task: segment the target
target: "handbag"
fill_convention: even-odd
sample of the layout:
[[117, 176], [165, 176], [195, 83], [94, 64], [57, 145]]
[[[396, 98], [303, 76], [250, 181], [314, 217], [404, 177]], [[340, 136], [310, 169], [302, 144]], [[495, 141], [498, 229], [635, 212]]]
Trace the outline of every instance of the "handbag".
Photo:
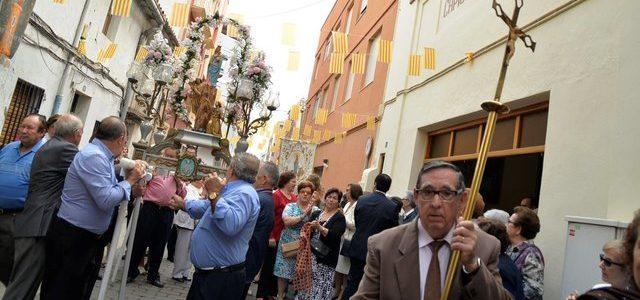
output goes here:
[[294, 257], [297, 255], [300, 245], [300, 240], [296, 240], [291, 242], [281, 244], [283, 257], [288, 258]]
[[349, 239], [344, 238], [343, 240], [342, 247], [340, 251], [340, 255], [347, 257], [351, 257], [349, 253], [351, 244], [351, 240]]
[[327, 257], [327, 256], [331, 250], [332, 249], [325, 244], [318, 238], [314, 236], [311, 240], [310, 244], [313, 251], [319, 259], [323, 259]]

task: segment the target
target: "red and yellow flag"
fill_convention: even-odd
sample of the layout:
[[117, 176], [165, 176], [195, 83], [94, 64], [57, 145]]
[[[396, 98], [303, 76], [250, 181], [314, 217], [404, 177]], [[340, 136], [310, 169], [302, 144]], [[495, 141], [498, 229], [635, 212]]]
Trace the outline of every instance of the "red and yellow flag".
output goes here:
[[336, 53], [348, 53], [349, 47], [348, 42], [348, 38], [347, 34], [340, 32], [336, 31], [332, 31], [332, 36], [333, 52]]
[[344, 137], [345, 133], [343, 132], [339, 132], [341, 133], [336, 133], [335, 138], [334, 140], [336, 144], [342, 144]]
[[375, 130], [375, 118], [376, 120], [375, 116], [368, 116], [367, 119], [367, 129], [370, 130]]
[[296, 105], [298, 104], [294, 105], [293, 105], [290, 110], [289, 119], [294, 120], [298, 120], [300, 116], [301, 108], [300, 110], [300, 105]]
[[392, 49], [392, 41], [380, 39], [378, 43], [378, 59], [377, 57], [378, 62], [386, 63], [390, 63], [391, 59]]
[[113, 0], [110, 13], [113, 15], [125, 17], [129, 17], [132, 3], [132, 0]]
[[328, 115], [328, 110], [324, 108], [320, 108], [316, 113], [315, 124], [318, 125], [322, 125], [326, 124]]
[[298, 141], [300, 138], [300, 127], [294, 127], [293, 129], [292, 136], [291, 136], [293, 140]]
[[140, 47], [135, 57], [135, 62], [137, 63], [141, 63], [146, 57], [148, 53], [148, 51], [146, 48], [142, 47]]
[[297, 71], [299, 68], [300, 56], [300, 52], [296, 51], [290, 51], [289, 53], [287, 66], [287, 70], [290, 71]]
[[117, 49], [118, 45], [119, 44], [111, 43], [110, 43], [105, 50], [105, 58], [109, 59], [113, 58]]
[[351, 66], [351, 73], [356, 74], [363, 74], [365, 70], [365, 66], [366, 54], [354, 54], [352, 55]]
[[344, 71], [344, 62], [345, 54], [343, 53], [331, 53], [329, 72], [333, 74], [342, 74]]
[[432, 70], [434, 70], [436, 65], [436, 52], [435, 48], [424, 47], [424, 68]]
[[190, 4], [186, 3], [174, 3], [172, 8], [172, 12], [171, 16], [169, 20], [169, 25], [173, 27], [184, 27], [188, 26], [189, 17], [190, 9]]
[[327, 141], [327, 140], [331, 139], [332, 135], [332, 132], [329, 130], [325, 129], [323, 133], [323, 140]]
[[312, 134], [312, 127], [309, 125], [305, 125], [304, 128], [303, 132], [304, 136], [310, 137]]
[[420, 76], [421, 74], [421, 55], [410, 55], [409, 58], [409, 62], [408, 75], [413, 76]]
[[318, 143], [320, 143], [321, 139], [322, 132], [319, 130], [314, 130], [313, 135], [313, 139], [312, 141], [317, 144]]
[[293, 46], [295, 44], [296, 36], [296, 25], [292, 23], [285, 23], [283, 24], [282, 33], [282, 44], [285, 45]]

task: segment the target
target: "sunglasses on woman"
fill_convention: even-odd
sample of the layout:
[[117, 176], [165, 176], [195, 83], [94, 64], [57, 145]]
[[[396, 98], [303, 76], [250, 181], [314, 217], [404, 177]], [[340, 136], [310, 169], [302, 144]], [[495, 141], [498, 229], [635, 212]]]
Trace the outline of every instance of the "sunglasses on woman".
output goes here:
[[601, 253], [599, 256], [601, 262], [603, 262], [604, 266], [608, 268], [614, 265], [621, 267], [625, 267], [624, 266], [623, 264], [614, 262], [610, 259], [604, 256], [605, 255]]

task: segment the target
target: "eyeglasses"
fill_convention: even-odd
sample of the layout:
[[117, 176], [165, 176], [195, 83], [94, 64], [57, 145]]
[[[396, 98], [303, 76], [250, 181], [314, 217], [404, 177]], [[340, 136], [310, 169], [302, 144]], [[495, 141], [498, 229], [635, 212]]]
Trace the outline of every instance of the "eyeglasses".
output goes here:
[[518, 226], [521, 224], [517, 223], [519, 222], [513, 221], [509, 219], [508, 222], [508, 223], [514, 225], [514, 226]]
[[448, 189], [438, 190], [434, 190], [430, 188], [424, 188], [416, 190], [416, 191], [421, 200], [426, 201], [433, 201], [436, 195], [438, 195], [440, 199], [446, 202], [450, 202], [454, 200], [455, 197], [461, 195], [464, 190], [462, 189], [453, 191]]
[[614, 262], [610, 259], [606, 257], [605, 257], [603, 253], [602, 252], [599, 256], [601, 262], [603, 262], [604, 266], [608, 268], [614, 265], [621, 267], [625, 267], [624, 266], [623, 264]]

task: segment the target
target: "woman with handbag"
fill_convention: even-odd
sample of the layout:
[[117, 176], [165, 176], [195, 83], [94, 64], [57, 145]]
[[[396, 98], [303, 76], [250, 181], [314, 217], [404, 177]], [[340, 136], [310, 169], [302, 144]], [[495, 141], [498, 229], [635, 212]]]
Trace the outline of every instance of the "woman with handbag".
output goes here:
[[346, 222], [346, 229], [342, 238], [341, 248], [336, 267], [335, 279], [336, 295], [332, 298], [337, 299], [341, 299], [346, 285], [347, 278], [350, 268], [350, 259], [348, 255], [351, 239], [355, 231], [355, 224], [354, 213], [358, 198], [363, 195], [363, 191], [360, 185], [355, 183], [350, 183], [347, 187], [345, 195], [348, 202], [344, 205], [343, 210]]
[[296, 262], [295, 255], [300, 236], [300, 230], [304, 224], [310, 220], [311, 214], [319, 209], [311, 203], [311, 196], [314, 190], [314, 185], [308, 181], [301, 181], [298, 185], [298, 196], [297, 201], [286, 205], [282, 214], [282, 218], [284, 225], [284, 229], [281, 234], [277, 250], [276, 259], [274, 269], [274, 274], [278, 279], [278, 299], [284, 299], [287, 282], [293, 279], [295, 272], [295, 264]]
[[298, 299], [323, 300], [332, 300], [335, 269], [338, 260], [341, 238], [345, 231], [346, 225], [345, 218], [340, 209], [339, 201], [342, 196], [342, 192], [336, 188], [331, 188], [326, 192], [324, 200], [325, 204], [322, 212], [316, 212], [312, 214], [311, 221], [311, 226], [313, 233], [310, 243], [310, 247], [313, 254], [311, 258], [311, 266], [313, 277], [313, 284], [310, 291], [306, 291], [299, 296]]

